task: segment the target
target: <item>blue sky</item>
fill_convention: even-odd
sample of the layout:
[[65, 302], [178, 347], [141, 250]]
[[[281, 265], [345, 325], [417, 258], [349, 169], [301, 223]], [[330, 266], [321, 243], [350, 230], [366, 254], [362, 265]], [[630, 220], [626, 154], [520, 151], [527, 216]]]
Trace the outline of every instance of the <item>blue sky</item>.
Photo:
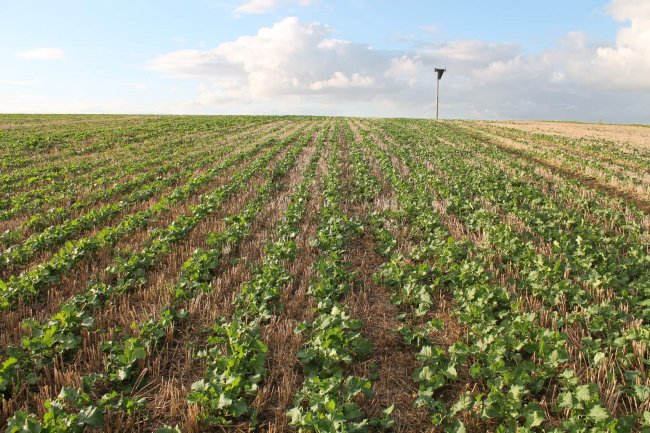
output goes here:
[[58, 1], [2, 0], [0, 39], [0, 112], [115, 112], [224, 114], [229, 113], [275, 113], [429, 117], [434, 83], [430, 78], [434, 65], [450, 68], [442, 83], [443, 113], [448, 117], [475, 118], [541, 118], [625, 122], [650, 122], [647, 111], [650, 86], [649, 33], [650, 9], [646, 0], [516, 2], [512, 1], [379, 1], [277, 0], [111, 1]]

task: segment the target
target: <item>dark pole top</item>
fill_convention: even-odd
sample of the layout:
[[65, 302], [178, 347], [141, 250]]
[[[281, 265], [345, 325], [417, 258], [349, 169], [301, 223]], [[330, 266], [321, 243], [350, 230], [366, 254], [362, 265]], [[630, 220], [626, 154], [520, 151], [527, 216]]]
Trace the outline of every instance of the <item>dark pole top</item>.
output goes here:
[[437, 74], [438, 80], [440, 80], [441, 79], [443, 75], [446, 70], [447, 69], [438, 68], [436, 68], [434, 69]]

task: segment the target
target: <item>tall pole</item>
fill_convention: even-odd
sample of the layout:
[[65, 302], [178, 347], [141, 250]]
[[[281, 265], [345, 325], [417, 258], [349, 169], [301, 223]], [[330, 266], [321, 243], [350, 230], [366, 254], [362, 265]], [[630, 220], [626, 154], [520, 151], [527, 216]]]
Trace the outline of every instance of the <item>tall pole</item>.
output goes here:
[[440, 76], [438, 76], [437, 79], [436, 98], [436, 120], [440, 119], [439, 118], [439, 92]]
[[440, 80], [446, 70], [447, 69], [441, 68], [436, 68], [434, 69], [437, 75], [436, 96], [436, 120], [440, 119], [439, 118], [439, 90]]

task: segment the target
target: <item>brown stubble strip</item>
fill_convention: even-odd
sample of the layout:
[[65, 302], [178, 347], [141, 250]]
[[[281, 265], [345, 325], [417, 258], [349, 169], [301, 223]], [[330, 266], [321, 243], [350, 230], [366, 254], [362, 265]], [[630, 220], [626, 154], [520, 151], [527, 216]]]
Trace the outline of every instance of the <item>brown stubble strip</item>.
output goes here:
[[367, 359], [354, 365], [352, 369], [354, 376], [371, 377], [377, 373], [377, 378], [374, 382], [375, 397], [364, 404], [364, 412], [369, 416], [379, 416], [385, 408], [394, 405], [393, 418], [396, 432], [424, 432], [430, 427], [430, 420], [425, 408], [416, 408], [413, 403], [417, 397], [417, 385], [411, 377], [418, 365], [413, 348], [404, 344], [397, 331], [401, 324], [396, 318], [400, 313], [398, 309], [391, 301], [389, 293], [383, 285], [375, 283], [372, 277], [384, 260], [376, 253], [376, 246], [372, 235], [366, 231], [356, 240], [349, 252], [351, 267], [356, 273], [358, 283], [355, 291], [344, 299], [344, 304], [348, 306], [352, 317], [363, 321], [362, 333], [371, 341], [372, 351]]
[[[65, 300], [85, 289], [91, 278], [100, 281], [105, 281], [107, 277], [106, 269], [113, 259], [116, 250], [136, 249], [146, 240], [151, 230], [166, 226], [180, 215], [188, 212], [190, 206], [197, 204], [201, 194], [219, 187], [227, 183], [233, 173], [250, 162], [243, 161], [226, 170], [216, 177], [192, 197], [185, 202], [176, 204], [171, 210], [160, 215], [145, 229], [129, 235], [119, 241], [115, 247], [102, 249], [94, 256], [83, 260], [72, 270], [62, 278], [60, 282], [48, 288], [43, 300], [35, 301], [20, 305], [15, 310], [3, 312], [0, 318], [0, 347], [6, 347], [12, 344], [18, 344], [22, 331], [20, 324], [26, 317], [41, 321], [45, 320], [55, 312]], [[296, 131], [301, 125], [294, 125], [286, 129], [276, 132], [272, 136], [285, 137]], [[146, 209], [158, 202], [159, 196], [144, 202], [140, 203], [134, 212]], [[249, 148], [269, 138], [267, 133], [245, 148]], [[205, 167], [194, 174], [199, 175], [207, 171], [210, 167]], [[95, 229], [86, 236], [92, 236], [100, 229]], [[217, 165], [220, 161], [216, 161], [211, 165]]]
[[[315, 181], [311, 189], [311, 197], [307, 207], [306, 216], [296, 240], [298, 251], [296, 258], [288, 268], [293, 280], [282, 291], [280, 303], [283, 307], [281, 313], [273, 318], [271, 322], [262, 328], [262, 337], [269, 350], [267, 355], [268, 375], [260, 389], [253, 404], [258, 411], [258, 430], [277, 433], [290, 431], [286, 414], [293, 404], [293, 400], [303, 381], [303, 377], [297, 354], [303, 342], [303, 335], [293, 332], [297, 325], [304, 321], [313, 319], [313, 299], [306, 293], [313, 276], [313, 265], [318, 255], [318, 250], [309, 244], [315, 236], [319, 225], [318, 217], [323, 199], [323, 179], [327, 171], [327, 162], [330, 149], [325, 148], [317, 168]], [[248, 431], [254, 427], [242, 424], [241, 431]], [[331, 129], [327, 138], [331, 138]]]
[[[608, 220], [606, 216], [598, 215], [583, 207], [578, 203], [569, 199], [564, 199], [558, 195], [559, 184], [567, 184], [578, 197], [596, 200], [600, 206], [610, 208], [622, 213], [627, 221], [633, 225], [641, 225], [645, 231], [641, 236], [640, 241], [650, 246], [650, 216], [641, 218], [631, 212], [630, 207], [616, 198], [606, 195], [600, 195], [597, 191], [582, 185], [576, 185], [567, 181], [568, 179], [546, 168], [525, 160], [519, 160], [521, 164], [529, 170], [523, 177], [531, 184], [535, 186], [547, 196], [552, 197], [559, 204], [579, 213], [586, 219], [595, 225], [601, 226], [607, 233], [611, 234], [627, 236], [626, 232], [613, 220]], [[506, 173], [513, 174], [517, 171], [509, 166], [505, 161], [496, 159], [484, 154], [479, 154], [467, 163], [479, 166], [486, 163], [493, 164]], [[442, 143], [446, 141], [439, 138]]]
[[621, 125], [563, 122], [527, 121], [511, 121], [507, 122], [491, 122], [489, 123], [498, 126], [518, 129], [525, 132], [532, 133], [557, 134], [574, 139], [580, 139], [586, 137], [593, 139], [602, 139], [616, 142], [624, 147], [640, 151], [647, 155], [650, 150], [650, 130], [647, 126], [631, 125]]
[[[181, 424], [183, 431], [197, 431], [200, 427], [197, 421], [198, 413], [196, 408], [188, 405], [186, 398], [192, 383], [201, 378], [205, 369], [201, 360], [196, 358], [195, 349], [205, 346], [205, 339], [214, 323], [221, 317], [229, 317], [232, 313], [232, 301], [243, 283], [250, 278], [252, 269], [259, 263], [262, 257], [264, 245], [273, 234], [273, 230], [287, 208], [290, 195], [295, 187], [301, 180], [302, 174], [315, 150], [315, 138], [298, 158], [297, 166], [292, 169], [276, 196], [255, 220], [251, 229], [251, 235], [243, 241], [240, 247], [227, 252], [222, 259], [223, 264], [215, 280], [213, 292], [197, 296], [188, 306], [190, 316], [188, 324], [182, 324], [177, 331], [177, 338], [167, 342], [166, 350], [155, 353], [147, 362], [150, 381], [135, 393], [139, 397], [146, 397], [149, 401], [148, 411], [149, 418], [146, 422], [135, 418], [124, 417], [115, 423], [105, 425], [106, 431], [122, 431], [129, 426], [144, 422], [148, 431], [165, 424]], [[175, 280], [171, 274], [162, 279], [169, 282]], [[212, 227], [210, 231], [219, 229]], [[243, 202], [238, 208], [243, 208]]]
[[[62, 386], [80, 386], [81, 377], [92, 372], [102, 371], [104, 360], [100, 347], [102, 341], [119, 338], [122, 330], [128, 334], [134, 331], [130, 330], [131, 323], [144, 322], [149, 318], [158, 316], [162, 307], [170, 301], [170, 281], [173, 282], [180, 271], [180, 267], [196, 247], [204, 246], [205, 238], [208, 232], [215, 230], [217, 225], [223, 226], [222, 217], [231, 212], [237, 212], [251, 198], [256, 187], [261, 184], [263, 179], [258, 176], [250, 184], [246, 191], [235, 195], [224, 204], [221, 211], [209, 217], [193, 230], [185, 241], [173, 247], [173, 253], [165, 256], [159, 265], [148, 277], [149, 284], [142, 289], [118, 298], [116, 302], [96, 313], [96, 328], [107, 330], [107, 333], [91, 333], [83, 332], [82, 346], [70, 363], [57, 358], [54, 368], [45, 371], [41, 380], [34, 391], [28, 387], [23, 387], [7, 405], [10, 412], [20, 409], [28, 409], [42, 415], [43, 403], [48, 399], [55, 398]], [[271, 162], [271, 167], [280, 160], [288, 148], [284, 148]]]
[[[572, 157], [587, 160], [595, 161], [606, 166], [610, 169], [616, 172], [625, 174], [643, 181], [646, 169], [645, 167], [629, 160], [616, 158], [605, 152], [594, 149], [586, 150], [580, 147], [556, 141], [551, 139], [533, 135], [520, 130], [513, 132], [514, 129], [483, 122], [470, 122], [472, 123], [461, 122], [462, 126], [467, 126], [480, 131], [492, 137], [497, 137], [508, 138], [529, 148], [536, 148], [557, 149]], [[644, 180], [650, 180], [647, 176]], [[561, 138], [569, 138], [565, 136]]]
[[[421, 432], [432, 431], [430, 416], [425, 408], [413, 406], [419, 390], [411, 375], [418, 367], [415, 350], [404, 343], [398, 331], [401, 324], [397, 317], [401, 312], [391, 300], [391, 296], [385, 286], [375, 281], [373, 277], [385, 260], [379, 255], [374, 237], [368, 226], [364, 224], [364, 229], [360, 236], [352, 242], [347, 256], [358, 283], [354, 291], [344, 299], [344, 304], [348, 306], [352, 317], [363, 321], [362, 333], [371, 341], [372, 350], [368, 358], [362, 362], [353, 365], [353, 374], [365, 377], [371, 377], [376, 373], [377, 379], [373, 380], [375, 395], [372, 400], [364, 402], [363, 409], [368, 416], [380, 416], [382, 411], [388, 407], [394, 405], [392, 417], [395, 423], [394, 432]], [[372, 203], [364, 206], [352, 206], [350, 210], [356, 219], [363, 220], [371, 210], [396, 209], [398, 205], [393, 191], [382, 176], [376, 160], [369, 156], [370, 169], [372, 173], [381, 182], [382, 190]], [[398, 244], [403, 245], [409, 242], [405, 239], [406, 231], [399, 229], [399, 233], [395, 233]], [[357, 142], [361, 141], [358, 124], [350, 125]]]
[[636, 191], [624, 189], [605, 180], [596, 178], [585, 173], [564, 167], [560, 164], [549, 160], [545, 160], [528, 154], [524, 151], [514, 147], [508, 143], [504, 142], [505, 139], [501, 137], [490, 137], [465, 129], [459, 129], [465, 134], [488, 145], [494, 146], [517, 158], [539, 165], [558, 173], [565, 177], [575, 180], [588, 187], [599, 191], [610, 196], [618, 198], [635, 205], [638, 209], [647, 214], [650, 214], [650, 201], [646, 194], [640, 194]]

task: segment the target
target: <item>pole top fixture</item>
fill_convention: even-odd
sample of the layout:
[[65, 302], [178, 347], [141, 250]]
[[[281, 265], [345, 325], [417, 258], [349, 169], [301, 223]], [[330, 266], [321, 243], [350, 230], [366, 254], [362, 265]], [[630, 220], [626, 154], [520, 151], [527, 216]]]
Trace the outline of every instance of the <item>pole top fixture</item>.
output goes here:
[[446, 68], [436, 68], [434, 69], [437, 74], [438, 81], [439, 80], [441, 79], [443, 75], [446, 70]]

